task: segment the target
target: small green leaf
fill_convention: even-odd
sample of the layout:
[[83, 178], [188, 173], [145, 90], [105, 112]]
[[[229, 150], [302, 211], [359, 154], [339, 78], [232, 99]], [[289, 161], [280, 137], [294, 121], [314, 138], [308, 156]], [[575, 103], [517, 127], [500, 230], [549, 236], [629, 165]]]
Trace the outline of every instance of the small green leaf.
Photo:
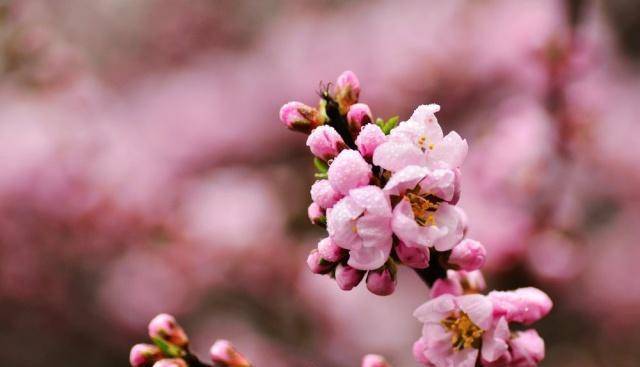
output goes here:
[[314, 165], [319, 173], [327, 173], [328, 171], [328, 164], [324, 161], [316, 157], [314, 159]]
[[316, 173], [314, 174], [315, 178], [320, 179], [326, 179], [328, 178], [328, 174], [326, 173]]
[[184, 354], [184, 350], [180, 347], [176, 345], [157, 337], [153, 337], [152, 340], [160, 349], [163, 353], [165, 355], [169, 357], [180, 357]]
[[381, 128], [381, 130], [384, 126], [384, 122], [385, 123], [383, 119], [378, 117], [375, 122], [375, 124]]
[[399, 116], [395, 116], [386, 121], [383, 126], [382, 129], [386, 136], [387, 135], [392, 131], [390, 130], [394, 129], [396, 127], [399, 121]]

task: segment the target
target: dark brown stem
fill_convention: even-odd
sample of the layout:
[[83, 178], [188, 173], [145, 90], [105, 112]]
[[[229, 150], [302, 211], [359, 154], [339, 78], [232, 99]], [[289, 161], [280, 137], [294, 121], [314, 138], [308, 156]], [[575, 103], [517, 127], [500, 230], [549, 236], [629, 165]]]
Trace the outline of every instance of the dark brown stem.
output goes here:
[[446, 269], [442, 266], [440, 258], [443, 255], [440, 253], [435, 253], [435, 256], [431, 256], [429, 263], [429, 267], [425, 269], [413, 269], [420, 278], [428, 287], [432, 287], [433, 283], [438, 279], [442, 279], [446, 278]]
[[326, 113], [329, 119], [330, 120], [326, 123], [337, 131], [344, 141], [347, 146], [352, 149], [358, 149], [351, 135], [346, 117], [340, 113], [339, 105], [329, 94], [325, 92], [322, 96], [326, 103]]

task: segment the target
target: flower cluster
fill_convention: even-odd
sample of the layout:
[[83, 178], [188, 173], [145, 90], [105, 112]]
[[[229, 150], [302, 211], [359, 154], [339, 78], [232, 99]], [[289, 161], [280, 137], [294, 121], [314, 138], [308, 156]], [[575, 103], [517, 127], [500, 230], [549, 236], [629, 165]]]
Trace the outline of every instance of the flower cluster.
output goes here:
[[[148, 329], [149, 335], [154, 344], [135, 344], [130, 351], [130, 363], [132, 367], [252, 367], [251, 363], [227, 340], [218, 340], [210, 347], [210, 357], [212, 365], [201, 361], [188, 349], [189, 340], [183, 329], [177, 322], [174, 317], [168, 314], [158, 314], [149, 324]], [[363, 357], [361, 367], [392, 367], [381, 355], [369, 354]]]
[[432, 299], [421, 306], [414, 312], [414, 316], [424, 324], [421, 338], [414, 345], [414, 357], [425, 366], [441, 366], [474, 367], [479, 363], [486, 367], [535, 367], [544, 357], [544, 341], [533, 328], [523, 331], [510, 331], [510, 324], [528, 325], [545, 316], [552, 309], [552, 302], [546, 294], [534, 287], [522, 288], [512, 291], [493, 291], [486, 295], [475, 293], [484, 289], [485, 284], [479, 271], [469, 273], [465, 272], [449, 271], [447, 279], [438, 279], [431, 290]]
[[[130, 354], [130, 363], [132, 367], [203, 367], [209, 365], [200, 361], [188, 348], [189, 340], [185, 332], [172, 315], [164, 314], [159, 314], [149, 323], [148, 330], [149, 336], [154, 344], [137, 344], [132, 347]], [[214, 367], [251, 367], [251, 363], [241, 354], [237, 351], [228, 340], [218, 340], [210, 347], [210, 357]]]
[[366, 276], [367, 287], [373, 294], [388, 295], [394, 291], [396, 283], [396, 264], [402, 264], [418, 270], [431, 283], [448, 269], [472, 271], [480, 268], [484, 262], [486, 251], [480, 242], [465, 238], [466, 226], [466, 214], [456, 204], [460, 196], [460, 167], [467, 154], [467, 143], [455, 131], [445, 135], [435, 115], [441, 108], [435, 104], [419, 106], [408, 120], [398, 123], [398, 117], [386, 121], [373, 118], [370, 107], [358, 102], [360, 83], [351, 71], [341, 74], [334, 87], [322, 91], [320, 104], [316, 109], [296, 101], [285, 104], [280, 111], [280, 118], [289, 128], [309, 134], [307, 144], [314, 156], [319, 178], [311, 188], [312, 203], [308, 212], [312, 222], [326, 227], [328, 235], [308, 257], [308, 265], [314, 273], [332, 275], [341, 289], [351, 290]]
[[330, 275], [344, 291], [354, 288], [366, 277], [367, 288], [376, 295], [392, 294], [396, 285], [396, 265], [412, 267], [430, 288], [431, 299], [415, 311], [414, 316], [424, 324], [422, 337], [414, 344], [414, 357], [427, 367], [534, 367], [544, 358], [544, 342], [534, 329], [511, 332], [510, 325], [515, 323], [528, 325], [545, 316], [552, 309], [552, 301], [543, 291], [529, 287], [506, 292], [494, 291], [486, 295], [479, 293], [486, 288], [480, 269], [485, 264], [486, 250], [482, 244], [466, 237], [467, 219], [465, 212], [456, 205], [460, 197], [461, 166], [467, 154], [467, 142], [454, 131], [445, 135], [435, 115], [441, 108], [435, 104], [419, 106], [408, 120], [399, 123], [397, 117], [388, 120], [374, 119], [369, 106], [359, 102], [360, 84], [353, 72], [345, 71], [333, 86], [321, 90], [321, 99], [317, 109], [298, 102], [289, 102], [280, 109], [280, 119], [290, 129], [309, 134], [307, 144], [314, 156], [318, 179], [311, 187], [312, 202], [308, 210], [310, 222], [326, 227], [328, 234], [309, 255], [306, 263], [314, 273]]

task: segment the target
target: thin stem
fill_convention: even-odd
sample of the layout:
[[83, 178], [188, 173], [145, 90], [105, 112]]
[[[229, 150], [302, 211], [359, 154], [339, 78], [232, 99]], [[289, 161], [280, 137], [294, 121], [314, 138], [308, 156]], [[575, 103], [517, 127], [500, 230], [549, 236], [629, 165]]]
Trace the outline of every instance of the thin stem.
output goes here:
[[347, 120], [340, 112], [339, 104], [327, 93], [323, 93], [322, 97], [326, 102], [326, 113], [329, 119], [327, 124], [335, 129], [340, 135], [344, 141], [347, 146], [352, 149], [357, 149], [357, 147], [350, 132]]

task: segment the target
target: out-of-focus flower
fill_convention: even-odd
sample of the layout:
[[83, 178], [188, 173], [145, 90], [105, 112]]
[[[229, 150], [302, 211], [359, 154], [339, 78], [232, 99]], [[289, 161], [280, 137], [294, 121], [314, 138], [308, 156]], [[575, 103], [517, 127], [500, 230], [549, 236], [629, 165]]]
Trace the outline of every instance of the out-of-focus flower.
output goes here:
[[188, 367], [187, 363], [182, 359], [180, 358], [171, 358], [169, 359], [163, 359], [159, 360], [153, 364], [153, 367]]

